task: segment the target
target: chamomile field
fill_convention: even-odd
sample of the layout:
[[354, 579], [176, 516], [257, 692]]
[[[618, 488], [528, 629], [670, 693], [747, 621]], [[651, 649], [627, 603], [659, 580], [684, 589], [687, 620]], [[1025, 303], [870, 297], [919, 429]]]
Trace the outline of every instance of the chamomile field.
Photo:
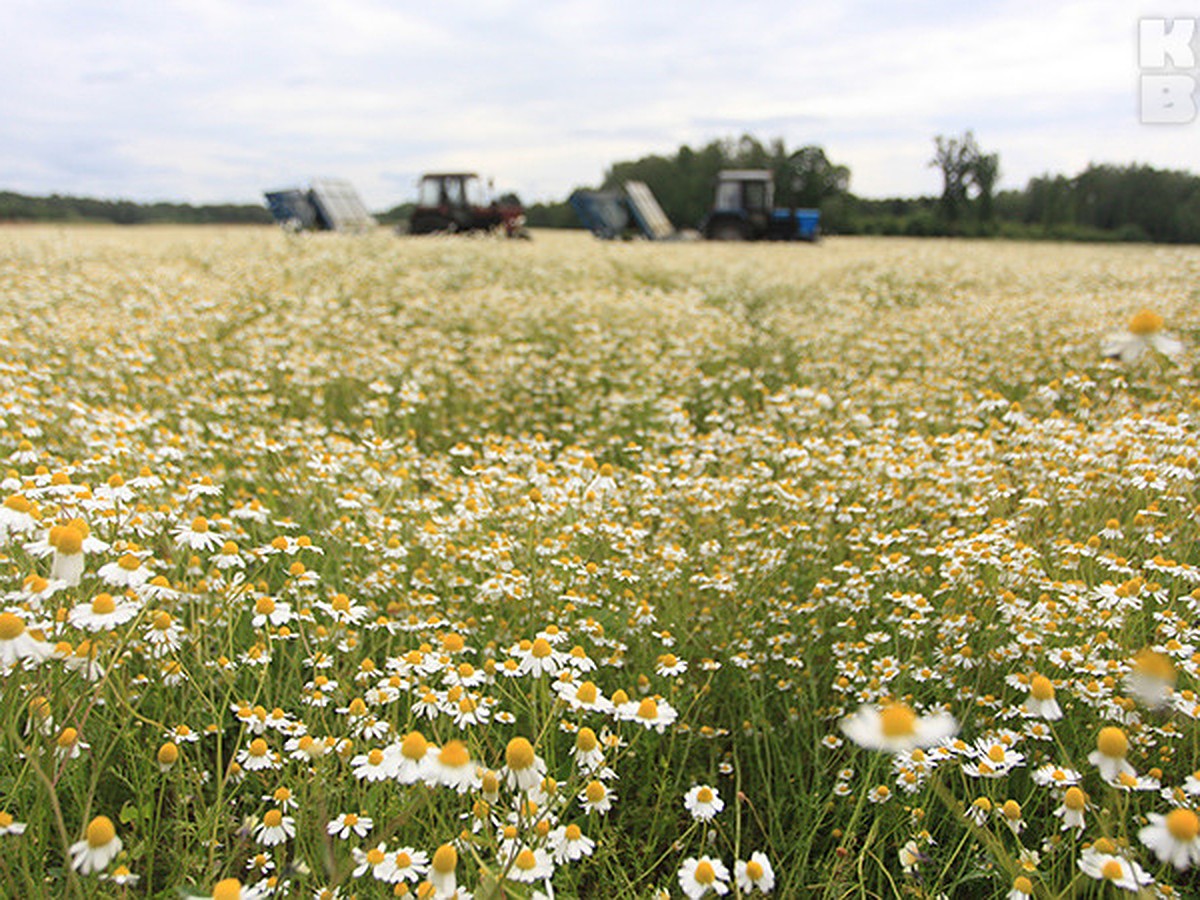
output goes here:
[[833, 238], [818, 245], [604, 244], [580, 234], [537, 233], [534, 241], [290, 235], [271, 229], [5, 228], [0, 233], [0, 893], [6, 897], [599, 898], [1195, 896], [1200, 889], [1200, 506], [1198, 475], [1200, 249]]

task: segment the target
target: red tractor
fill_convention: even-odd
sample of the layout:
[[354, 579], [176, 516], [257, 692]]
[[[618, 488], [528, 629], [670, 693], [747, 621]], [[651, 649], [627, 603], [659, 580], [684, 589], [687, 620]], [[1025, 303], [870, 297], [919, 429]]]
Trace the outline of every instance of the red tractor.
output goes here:
[[527, 237], [524, 211], [519, 203], [502, 203], [490, 199], [480, 178], [475, 173], [431, 173], [423, 176], [420, 183], [417, 203], [410, 220], [408, 230], [410, 234], [451, 233], [503, 230], [508, 237]]

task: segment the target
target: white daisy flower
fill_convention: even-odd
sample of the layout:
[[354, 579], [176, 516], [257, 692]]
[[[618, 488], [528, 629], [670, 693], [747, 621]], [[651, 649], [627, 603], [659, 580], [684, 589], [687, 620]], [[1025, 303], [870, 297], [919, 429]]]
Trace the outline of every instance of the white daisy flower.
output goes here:
[[722, 861], [703, 855], [700, 859], [688, 858], [682, 865], [677, 876], [680, 887], [690, 900], [696, 900], [710, 892], [722, 895], [728, 893], [730, 873]]
[[957, 721], [947, 713], [937, 713], [922, 717], [904, 703], [891, 703], [881, 707], [866, 705], [842, 720], [841, 727], [844, 734], [861, 747], [895, 753], [917, 747], [926, 748], [945, 740], [957, 732]]
[[120, 852], [123, 846], [121, 839], [117, 836], [113, 822], [107, 816], [97, 816], [88, 824], [84, 839], [69, 847], [72, 858], [72, 867], [84, 875], [103, 870]]
[[774, 887], [775, 878], [773, 870], [767, 857], [764, 853], [757, 851], [750, 855], [749, 860], [745, 861], [738, 860], [735, 864], [734, 876], [738, 887], [744, 894], [748, 894], [756, 890], [764, 894], [770, 893]]
[[1200, 862], [1200, 819], [1194, 811], [1184, 808], [1177, 808], [1165, 815], [1152, 812], [1148, 813], [1149, 824], [1138, 830], [1138, 839], [1154, 853], [1160, 862], [1172, 864], [1177, 870], [1182, 871]]
[[705, 785], [698, 785], [691, 788], [685, 795], [684, 802], [685, 807], [695, 820], [708, 821], [714, 818], [725, 806], [716, 789]]

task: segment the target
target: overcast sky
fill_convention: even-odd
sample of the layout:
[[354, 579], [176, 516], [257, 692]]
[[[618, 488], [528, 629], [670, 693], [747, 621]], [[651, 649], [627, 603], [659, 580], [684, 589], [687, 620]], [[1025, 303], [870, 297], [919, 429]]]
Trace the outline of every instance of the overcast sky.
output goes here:
[[498, 190], [516, 190], [526, 201], [564, 198], [574, 186], [597, 184], [610, 162], [749, 132], [765, 140], [782, 136], [791, 148], [814, 143], [852, 170], [852, 191], [874, 197], [940, 192], [939, 175], [927, 166], [935, 135], [973, 130], [982, 149], [1000, 153], [1002, 187], [1020, 187], [1045, 171], [1075, 174], [1092, 161], [1200, 169], [1200, 125], [1140, 125], [1138, 19], [1144, 16], [1200, 16], [1200, 0], [1036, 0], [883, 2], [582, 0], [421, 0], [4, 0], [5, 45], [0, 60], [0, 190], [197, 202], [261, 202], [261, 191], [331, 175], [349, 178], [376, 211], [413, 198], [422, 170], [468, 168], [493, 177]]

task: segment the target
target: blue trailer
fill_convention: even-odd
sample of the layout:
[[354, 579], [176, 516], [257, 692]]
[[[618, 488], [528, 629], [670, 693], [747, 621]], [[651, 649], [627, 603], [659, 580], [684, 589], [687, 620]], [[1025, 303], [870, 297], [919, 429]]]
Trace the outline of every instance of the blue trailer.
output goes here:
[[569, 197], [569, 202], [585, 227], [602, 239], [612, 239], [637, 233], [651, 240], [666, 240], [676, 237], [675, 230], [648, 186], [644, 182], [633, 181], [625, 183], [623, 191], [593, 191], [577, 190]]

